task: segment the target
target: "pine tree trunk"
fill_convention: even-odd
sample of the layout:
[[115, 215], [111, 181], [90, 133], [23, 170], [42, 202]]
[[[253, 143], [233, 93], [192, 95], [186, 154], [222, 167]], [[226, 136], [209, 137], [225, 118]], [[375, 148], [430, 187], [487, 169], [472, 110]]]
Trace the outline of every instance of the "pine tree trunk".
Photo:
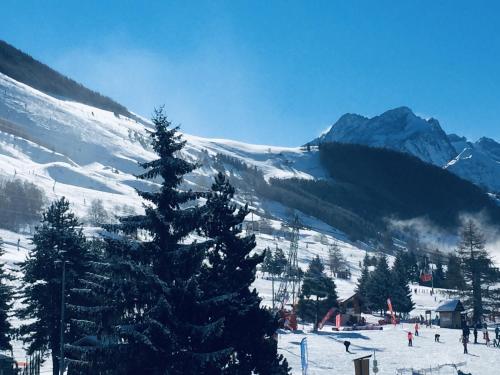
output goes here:
[[482, 306], [482, 300], [481, 285], [480, 280], [477, 274], [473, 276], [473, 310], [474, 320], [477, 322], [481, 321], [483, 311]]
[[52, 359], [53, 375], [59, 375], [59, 361], [58, 356], [56, 356], [55, 352], [52, 352], [52, 356], [51, 354]]

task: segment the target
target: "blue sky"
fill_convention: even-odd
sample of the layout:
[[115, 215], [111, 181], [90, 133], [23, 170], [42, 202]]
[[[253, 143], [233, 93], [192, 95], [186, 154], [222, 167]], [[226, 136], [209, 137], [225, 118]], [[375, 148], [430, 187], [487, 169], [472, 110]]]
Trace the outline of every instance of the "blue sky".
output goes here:
[[498, 25], [500, 1], [380, 1], [111, 1], [30, 1], [0, 0], [0, 37], [74, 79], [119, 101], [135, 112], [149, 116], [154, 106], [165, 104], [171, 119], [189, 133], [204, 136], [231, 138], [255, 143], [299, 145], [313, 138], [348, 111], [373, 116], [393, 107], [406, 105], [423, 117], [436, 117], [447, 132], [456, 132], [472, 139], [487, 136], [500, 140], [500, 36]]

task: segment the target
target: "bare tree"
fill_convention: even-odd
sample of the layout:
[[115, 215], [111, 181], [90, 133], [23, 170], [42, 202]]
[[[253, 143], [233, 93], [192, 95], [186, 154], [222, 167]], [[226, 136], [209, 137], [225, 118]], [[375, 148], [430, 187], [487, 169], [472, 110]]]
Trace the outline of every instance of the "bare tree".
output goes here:
[[88, 209], [87, 210], [87, 219], [91, 225], [97, 225], [102, 224], [108, 222], [110, 218], [110, 214], [106, 210], [103, 205], [101, 198], [92, 200]]

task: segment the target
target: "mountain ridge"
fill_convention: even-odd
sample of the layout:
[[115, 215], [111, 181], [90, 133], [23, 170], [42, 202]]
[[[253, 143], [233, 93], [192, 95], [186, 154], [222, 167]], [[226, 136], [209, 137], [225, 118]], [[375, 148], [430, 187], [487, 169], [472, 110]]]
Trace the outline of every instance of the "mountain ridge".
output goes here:
[[386, 111], [379, 115], [370, 118], [357, 114], [350, 113], [343, 115], [326, 131], [306, 145], [317, 145], [327, 142], [334, 142], [356, 144], [389, 149], [410, 154], [428, 163], [447, 169], [459, 176], [474, 183], [487, 191], [495, 193], [500, 192], [500, 144], [491, 138], [483, 137], [474, 142], [455, 134], [446, 134], [438, 120], [434, 118], [424, 119], [418, 116], [409, 107], [403, 106]]

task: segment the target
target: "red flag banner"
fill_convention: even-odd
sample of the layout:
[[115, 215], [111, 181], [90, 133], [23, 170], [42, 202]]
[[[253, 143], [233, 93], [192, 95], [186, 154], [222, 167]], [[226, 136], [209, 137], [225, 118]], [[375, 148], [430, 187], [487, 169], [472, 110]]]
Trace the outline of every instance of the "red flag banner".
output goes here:
[[390, 298], [388, 298], [387, 301], [388, 307], [391, 314], [391, 320], [394, 325], [396, 325], [396, 320], [392, 305]]
[[319, 325], [319, 329], [322, 329], [324, 325], [332, 316], [336, 309], [337, 308], [330, 308], [326, 315], [325, 316], [322, 320]]

